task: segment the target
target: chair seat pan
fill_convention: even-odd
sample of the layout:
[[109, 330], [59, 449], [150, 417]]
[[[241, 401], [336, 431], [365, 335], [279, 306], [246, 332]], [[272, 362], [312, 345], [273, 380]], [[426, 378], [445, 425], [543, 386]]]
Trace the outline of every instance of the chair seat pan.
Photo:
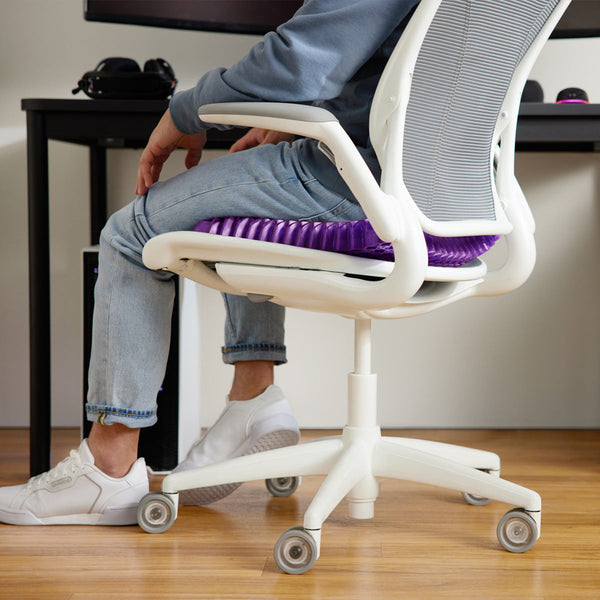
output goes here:
[[[201, 221], [195, 226], [194, 231], [232, 237], [289, 245], [293, 246], [338, 253], [390, 262], [394, 262], [394, 252], [391, 244], [383, 242], [377, 235], [367, 220], [344, 222], [315, 222], [243, 217], [225, 217]], [[460, 267], [469, 263], [490, 249], [500, 237], [493, 235], [443, 238], [424, 233], [428, 250], [429, 267]]]

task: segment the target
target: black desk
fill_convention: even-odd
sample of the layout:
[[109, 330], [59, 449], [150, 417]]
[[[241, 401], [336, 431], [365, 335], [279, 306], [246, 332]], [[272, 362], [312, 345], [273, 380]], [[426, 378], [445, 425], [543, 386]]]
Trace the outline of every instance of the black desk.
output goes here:
[[516, 151], [557, 152], [600, 152], [600, 104], [555, 104], [527, 103], [521, 105], [519, 116], [516, 140]]
[[[30, 468], [32, 476], [46, 471], [50, 465], [50, 274], [48, 160], [48, 139], [59, 140], [88, 146], [90, 150], [90, 242], [95, 244], [106, 219], [106, 148], [143, 148], [151, 132], [168, 105], [167, 101], [156, 100], [136, 101], [125, 100], [23, 99], [21, 108], [27, 112], [27, 126], [30, 310]], [[521, 106], [517, 135], [517, 151], [577, 151], [594, 152], [600, 150], [600, 105], [550, 105], [533, 103]], [[207, 148], [227, 148], [236, 137], [235, 133], [210, 131]]]
[[[32, 476], [45, 471], [50, 467], [50, 392], [51, 388], [50, 359], [50, 265], [49, 220], [48, 140], [58, 140], [89, 146], [90, 152], [90, 242], [97, 245], [101, 230], [106, 220], [106, 148], [143, 148], [156, 124], [168, 106], [168, 102], [161, 100], [131, 101], [108, 100], [48, 99], [24, 99], [21, 106], [27, 113], [28, 207], [29, 256], [30, 345], [30, 469]], [[213, 132], [207, 143], [207, 148], [227, 148], [235, 138], [235, 133]]]

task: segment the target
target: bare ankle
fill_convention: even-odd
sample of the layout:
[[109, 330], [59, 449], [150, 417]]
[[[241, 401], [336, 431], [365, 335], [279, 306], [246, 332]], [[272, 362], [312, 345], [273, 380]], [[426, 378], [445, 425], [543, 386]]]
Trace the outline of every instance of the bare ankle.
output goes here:
[[137, 452], [139, 436], [139, 429], [131, 429], [119, 424], [109, 425], [102, 425], [94, 423], [88, 439], [88, 446], [94, 458], [95, 466], [105, 474], [114, 478], [120, 478], [126, 475], [137, 458]]
[[274, 383], [274, 365], [273, 361], [240, 361], [235, 364], [234, 378], [229, 396], [229, 399], [233, 401], [243, 401], [252, 399], [264, 392], [268, 387]]

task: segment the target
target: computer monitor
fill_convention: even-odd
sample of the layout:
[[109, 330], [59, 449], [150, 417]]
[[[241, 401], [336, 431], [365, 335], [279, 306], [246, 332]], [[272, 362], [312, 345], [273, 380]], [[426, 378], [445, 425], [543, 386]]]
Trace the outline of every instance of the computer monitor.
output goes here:
[[[253, 34], [263, 34], [289, 19], [302, 4], [302, 0], [84, 0], [84, 16], [86, 20], [185, 29]], [[600, 0], [573, 0], [552, 35], [553, 38], [575, 38], [600, 36]]]
[[567, 9], [551, 36], [553, 38], [573, 38], [596, 37], [600, 36], [600, 0], [573, 0]]
[[289, 19], [302, 4], [301, 0], [84, 0], [84, 16], [85, 20], [196, 30], [253, 34], [264, 34]]

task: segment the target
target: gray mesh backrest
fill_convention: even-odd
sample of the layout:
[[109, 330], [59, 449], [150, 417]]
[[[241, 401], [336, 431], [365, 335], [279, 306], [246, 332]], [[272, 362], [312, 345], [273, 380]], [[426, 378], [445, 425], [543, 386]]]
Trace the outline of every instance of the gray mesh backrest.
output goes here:
[[436, 221], [452, 221], [478, 219], [495, 220], [490, 155], [495, 125], [515, 68], [560, 0], [450, 0], [441, 3], [422, 46], [415, 67], [404, 132], [403, 165], [404, 182], [421, 211], [429, 218]]

